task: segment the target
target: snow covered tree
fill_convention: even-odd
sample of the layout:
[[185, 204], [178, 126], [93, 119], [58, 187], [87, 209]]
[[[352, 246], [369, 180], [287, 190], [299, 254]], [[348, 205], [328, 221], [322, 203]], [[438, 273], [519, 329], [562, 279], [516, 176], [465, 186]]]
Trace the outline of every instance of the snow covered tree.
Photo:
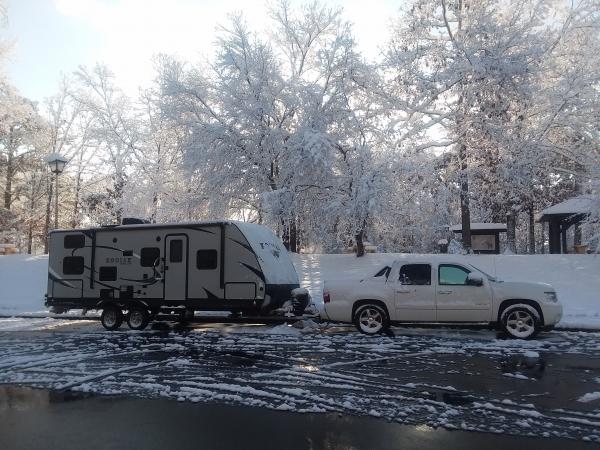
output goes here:
[[[542, 87], [542, 81], [548, 79], [556, 62], [556, 53], [570, 33], [585, 25], [576, 21], [589, 15], [592, 2], [582, 2], [563, 13], [560, 1], [552, 5], [542, 1], [518, 0], [508, 2], [456, 0], [417, 0], [408, 7], [396, 26], [384, 66], [389, 92], [402, 114], [402, 130], [420, 136], [426, 147], [440, 147], [454, 154], [455, 182], [460, 188], [461, 213], [464, 247], [470, 248], [470, 223], [473, 206], [480, 219], [503, 222], [507, 217], [512, 237], [517, 213], [525, 209], [532, 211], [537, 185], [544, 185], [553, 161], [539, 136], [546, 135], [545, 127], [556, 120], [554, 113], [562, 110], [559, 105], [569, 97], [563, 90], [559, 100]], [[562, 12], [551, 19], [554, 10], [551, 6]], [[509, 241], [509, 245], [514, 251], [514, 242]], [[561, 83], [567, 80], [560, 74]]]
[[73, 94], [80, 107], [92, 114], [93, 120], [86, 129], [91, 135], [91, 139], [95, 140], [98, 151], [97, 155], [110, 170], [108, 176], [111, 181], [105, 192], [112, 212], [112, 219], [119, 223], [123, 215], [124, 206], [123, 195], [128, 178], [128, 170], [138, 138], [138, 133], [132, 113], [131, 100], [116, 86], [113, 73], [105, 66], [97, 64], [92, 70], [82, 67], [75, 73], [78, 83], [77, 88]]

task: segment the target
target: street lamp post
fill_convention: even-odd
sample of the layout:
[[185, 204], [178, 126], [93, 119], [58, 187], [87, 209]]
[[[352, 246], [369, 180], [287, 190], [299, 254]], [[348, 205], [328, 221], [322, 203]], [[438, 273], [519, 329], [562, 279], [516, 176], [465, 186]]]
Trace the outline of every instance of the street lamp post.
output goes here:
[[53, 153], [46, 158], [47, 162], [50, 168], [51, 172], [55, 174], [55, 219], [54, 228], [57, 229], [58, 227], [58, 180], [59, 174], [63, 173], [67, 161], [64, 157], [56, 153]]

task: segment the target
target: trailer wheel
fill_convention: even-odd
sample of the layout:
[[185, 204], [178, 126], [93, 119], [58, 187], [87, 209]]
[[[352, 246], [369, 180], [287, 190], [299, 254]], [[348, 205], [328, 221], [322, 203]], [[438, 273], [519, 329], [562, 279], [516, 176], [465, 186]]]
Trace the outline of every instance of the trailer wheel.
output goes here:
[[134, 307], [130, 309], [127, 319], [128, 327], [134, 330], [142, 330], [146, 328], [149, 322], [150, 318], [149, 312], [145, 308], [139, 307]]
[[112, 331], [117, 329], [121, 326], [123, 319], [123, 315], [121, 309], [113, 305], [105, 306], [101, 315], [101, 322], [103, 326], [106, 330]]

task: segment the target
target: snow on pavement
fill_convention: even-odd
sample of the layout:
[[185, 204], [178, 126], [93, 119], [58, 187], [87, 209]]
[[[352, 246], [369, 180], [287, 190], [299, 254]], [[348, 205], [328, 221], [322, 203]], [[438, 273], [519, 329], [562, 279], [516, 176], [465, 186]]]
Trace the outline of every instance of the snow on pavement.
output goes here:
[[600, 400], [600, 392], [590, 392], [592, 393], [587, 393], [580, 397], [577, 401], [585, 403]]
[[52, 330], [32, 332], [0, 332], [0, 382], [107, 395], [125, 395], [149, 398], [165, 398], [186, 402], [215, 402], [298, 412], [332, 412], [356, 415], [368, 415], [402, 423], [529, 436], [563, 437], [600, 442], [600, 404], [595, 398], [600, 360], [600, 333], [552, 332], [535, 341], [500, 340], [493, 332], [481, 331], [476, 333], [439, 330], [396, 330], [396, 337], [367, 337], [343, 328], [312, 328], [304, 332], [288, 326], [231, 326], [220, 328], [194, 328], [183, 331], [105, 332], [95, 322], [75, 333]]

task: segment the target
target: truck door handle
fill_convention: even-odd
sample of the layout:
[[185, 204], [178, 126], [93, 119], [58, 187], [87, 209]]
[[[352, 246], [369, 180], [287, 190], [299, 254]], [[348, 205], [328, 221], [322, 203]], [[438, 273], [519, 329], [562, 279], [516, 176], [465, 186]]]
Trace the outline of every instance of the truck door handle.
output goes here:
[[438, 293], [441, 294], [450, 294], [453, 292], [450, 290], [439, 290]]
[[410, 293], [413, 291], [409, 290], [398, 290], [395, 292], [400, 293]]

